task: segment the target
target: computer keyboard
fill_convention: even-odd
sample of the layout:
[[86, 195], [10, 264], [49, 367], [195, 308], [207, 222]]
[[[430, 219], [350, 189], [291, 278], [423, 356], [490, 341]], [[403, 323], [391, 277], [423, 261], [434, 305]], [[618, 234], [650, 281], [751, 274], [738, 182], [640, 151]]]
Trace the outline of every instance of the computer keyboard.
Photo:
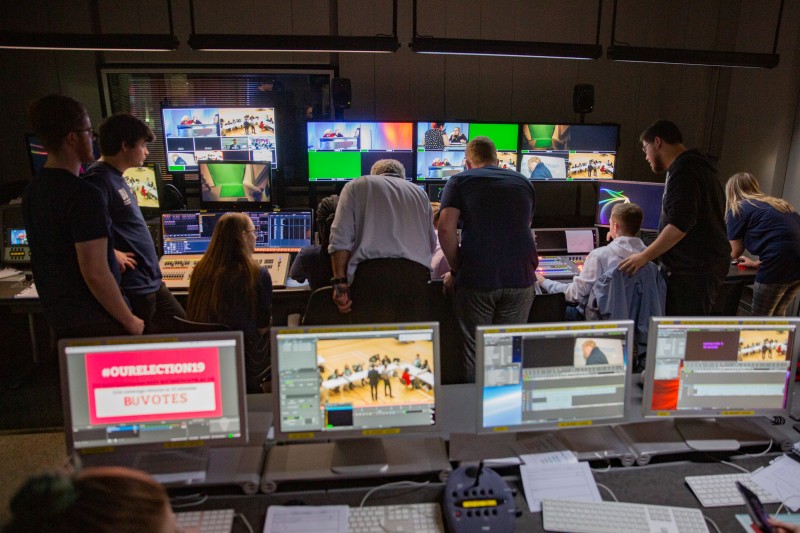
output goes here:
[[207, 533], [230, 533], [232, 530], [235, 512], [233, 509], [216, 509], [214, 510], [208, 510], [181, 512], [175, 513], [177, 525], [188, 532]]
[[356, 533], [444, 533], [441, 510], [439, 503], [416, 503], [418, 504], [374, 506], [351, 508], [349, 514], [349, 532]]
[[598, 533], [709, 533], [700, 509], [613, 502], [581, 502], [557, 500], [546, 500], [542, 503], [544, 531], [553, 532]]
[[733, 473], [735, 474], [692, 476], [687, 476], [685, 480], [703, 507], [718, 507], [744, 505], [744, 500], [735, 483], [739, 481], [755, 493], [763, 503], [779, 503], [780, 499], [763, 489], [750, 479], [750, 474], [744, 473]]

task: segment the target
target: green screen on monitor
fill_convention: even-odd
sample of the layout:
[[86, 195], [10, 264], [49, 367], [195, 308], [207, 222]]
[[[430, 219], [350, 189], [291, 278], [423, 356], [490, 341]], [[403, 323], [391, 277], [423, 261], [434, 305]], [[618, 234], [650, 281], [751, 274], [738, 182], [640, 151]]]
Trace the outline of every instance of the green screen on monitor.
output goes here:
[[469, 123], [469, 138], [473, 139], [478, 136], [485, 136], [490, 138], [495, 144], [498, 151], [517, 151], [518, 127], [516, 124], [493, 124]]
[[358, 151], [308, 151], [309, 163], [309, 181], [351, 179], [360, 177], [362, 175], [361, 170], [361, 153]]

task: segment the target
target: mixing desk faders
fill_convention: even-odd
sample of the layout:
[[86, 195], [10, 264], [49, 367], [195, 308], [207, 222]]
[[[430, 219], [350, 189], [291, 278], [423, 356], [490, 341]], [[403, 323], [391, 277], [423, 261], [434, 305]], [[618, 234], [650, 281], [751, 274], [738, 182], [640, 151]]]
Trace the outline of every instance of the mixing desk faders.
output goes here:
[[565, 256], [540, 256], [536, 273], [549, 278], [556, 279], [560, 278], [565, 279], [570, 279], [574, 276], [579, 275], [582, 270], [584, 264], [585, 256], [581, 255], [569, 255]]
[[[194, 267], [202, 257], [202, 253], [192, 255], [163, 255], [159, 262], [162, 273], [162, 278], [168, 289], [188, 289]], [[273, 285], [277, 289], [284, 288], [289, 271], [290, 253], [255, 253], [251, 256], [260, 267], [265, 267], [269, 270]]]

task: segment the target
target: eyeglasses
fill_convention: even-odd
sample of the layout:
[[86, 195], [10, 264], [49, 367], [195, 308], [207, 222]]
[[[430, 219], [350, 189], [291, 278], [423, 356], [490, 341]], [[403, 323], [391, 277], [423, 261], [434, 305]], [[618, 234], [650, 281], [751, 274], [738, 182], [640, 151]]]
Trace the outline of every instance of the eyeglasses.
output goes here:
[[246, 233], [251, 233], [255, 234], [257, 230], [254, 228], [255, 229], [249, 229], [243, 231]]
[[80, 133], [89, 133], [91, 138], [94, 140], [97, 138], [97, 133], [92, 129], [94, 128], [90, 127], [89, 128], [73, 130], [73, 132]]
[[642, 147], [642, 150], [645, 154], [647, 151], [647, 146], [652, 143], [652, 142], [653, 141], [645, 143]]

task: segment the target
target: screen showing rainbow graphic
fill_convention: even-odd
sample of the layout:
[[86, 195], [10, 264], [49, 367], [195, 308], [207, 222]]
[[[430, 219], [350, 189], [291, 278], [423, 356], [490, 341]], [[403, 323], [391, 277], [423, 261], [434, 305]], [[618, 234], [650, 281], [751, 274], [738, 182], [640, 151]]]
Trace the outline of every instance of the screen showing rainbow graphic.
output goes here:
[[616, 180], [612, 182], [602, 184], [600, 188], [596, 213], [596, 224], [603, 226], [609, 226], [611, 212], [614, 206], [620, 203], [634, 203], [642, 209], [644, 217], [641, 229], [650, 230], [658, 230], [661, 211], [661, 207], [665, 184], [659, 183], [629, 182]]

